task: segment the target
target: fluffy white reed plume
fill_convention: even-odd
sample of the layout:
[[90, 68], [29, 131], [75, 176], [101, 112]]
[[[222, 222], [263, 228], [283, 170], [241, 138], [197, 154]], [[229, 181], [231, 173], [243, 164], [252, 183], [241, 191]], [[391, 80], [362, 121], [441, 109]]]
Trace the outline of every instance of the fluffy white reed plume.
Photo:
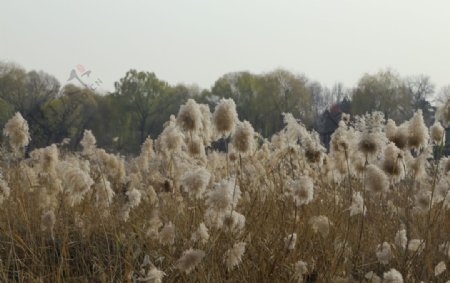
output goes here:
[[57, 169], [59, 176], [61, 176], [63, 187], [70, 205], [73, 206], [80, 203], [83, 199], [85, 195], [90, 189], [94, 182], [91, 177], [79, 168], [73, 166], [69, 163], [65, 161], [58, 163]]
[[349, 128], [344, 122], [340, 121], [338, 127], [335, 131], [331, 136], [330, 147], [330, 153], [334, 154], [347, 152], [351, 146], [353, 146], [354, 143], [356, 139], [356, 136], [353, 128]]
[[[291, 113], [283, 113], [283, 120], [285, 124], [285, 127], [278, 137], [276, 136], [272, 136], [274, 137], [273, 141], [276, 148], [282, 148], [295, 145], [299, 142], [304, 148], [304, 154], [307, 159], [309, 163], [320, 163], [322, 159], [322, 156], [326, 149], [320, 144], [320, 138], [316, 132], [308, 132], [304, 125], [297, 121]], [[278, 139], [278, 141], [274, 140]]]
[[94, 186], [95, 196], [96, 205], [99, 207], [109, 207], [112, 203], [113, 198], [115, 194], [111, 187], [111, 183], [107, 180], [105, 176], [102, 175], [99, 180]]
[[340, 238], [336, 238], [334, 242], [334, 253], [340, 255], [338, 254], [342, 254], [342, 256], [345, 264], [353, 255], [353, 251], [352, 248], [349, 243]]
[[295, 233], [291, 233], [293, 234], [290, 234], [284, 238], [285, 249], [292, 250], [296, 249], [295, 248], [296, 243], [297, 239], [297, 234]]
[[246, 244], [245, 242], [239, 242], [234, 244], [232, 248], [227, 250], [224, 255], [224, 262], [226, 265], [228, 270], [232, 270], [242, 262], [242, 256], [243, 256], [245, 252]]
[[288, 144], [295, 144], [299, 141], [300, 141], [305, 137], [309, 135], [309, 134], [306, 128], [300, 123], [299, 123], [291, 113], [282, 113], [283, 117], [283, 121], [285, 124], [285, 128], [282, 130], [285, 132], [287, 140], [288, 140]]
[[153, 206], [157, 205], [158, 200], [159, 202], [158, 196], [152, 185], [148, 185], [141, 190], [142, 196], [142, 200]]
[[188, 153], [192, 156], [195, 157], [199, 157], [203, 159], [206, 158], [205, 149], [203, 142], [203, 140], [196, 135], [192, 135], [191, 138], [188, 139], [187, 144]]
[[439, 167], [441, 171], [444, 174], [448, 174], [446, 173], [450, 172], [450, 157], [442, 157], [439, 162]]
[[365, 190], [366, 189], [374, 193], [378, 194], [387, 192], [389, 189], [389, 181], [386, 175], [378, 166], [372, 164], [368, 164], [366, 168], [366, 173], [364, 182], [365, 186]]
[[226, 211], [219, 211], [213, 208], [208, 208], [205, 210], [204, 217], [204, 221], [206, 225], [210, 228], [221, 229], [223, 228], [224, 221], [224, 217], [226, 213]]
[[414, 180], [419, 181], [427, 181], [429, 177], [426, 169], [429, 167], [429, 163], [428, 159], [430, 159], [433, 155], [433, 150], [432, 146], [427, 146], [418, 156], [414, 158], [411, 154], [410, 152], [406, 152], [405, 158], [408, 171], [408, 173], [412, 176]]
[[223, 221], [222, 227], [225, 231], [229, 231], [233, 233], [241, 233], [243, 230], [245, 226], [245, 216], [233, 210], [231, 213], [226, 213], [222, 215], [222, 223]]
[[8, 185], [8, 184], [3, 178], [3, 176], [0, 171], [0, 206], [4, 201], [5, 199], [9, 197], [11, 189], [10, 188]]
[[194, 243], [199, 242], [203, 244], [206, 244], [208, 241], [210, 237], [208, 230], [208, 229], [204, 223], [202, 221], [196, 231], [192, 233], [191, 238], [191, 239]]
[[82, 140], [81, 139], [80, 143], [83, 147], [83, 154], [88, 155], [89, 155], [93, 154], [96, 147], [96, 139], [91, 130], [84, 130], [84, 132]]
[[322, 145], [320, 141], [320, 138], [317, 132], [311, 132], [310, 134], [305, 137], [302, 141], [302, 143], [304, 146], [304, 154], [306, 158], [307, 161], [311, 163], [315, 163], [321, 165], [323, 160], [324, 155], [326, 151], [326, 150]]
[[341, 121], [342, 121], [347, 124], [349, 123], [351, 119], [351, 115], [347, 113], [343, 113], [342, 111], [341, 116], [340, 122]]
[[379, 262], [380, 263], [384, 265], [386, 265], [388, 264], [392, 257], [391, 245], [389, 243], [385, 242], [384, 242], [376, 247], [376, 255]]
[[141, 282], [158, 283], [162, 283], [162, 278], [167, 275], [163, 272], [164, 271], [158, 269], [151, 261], [149, 256], [145, 255], [143, 262], [140, 266], [140, 272], [135, 272], [133, 271], [130, 278], [133, 282]]
[[189, 196], [196, 199], [202, 199], [209, 183], [211, 177], [211, 173], [206, 169], [202, 167], [198, 167], [189, 171], [182, 175], [180, 182], [184, 190], [188, 192]]
[[177, 120], [177, 125], [185, 131], [190, 132], [194, 132], [199, 130], [202, 126], [202, 113], [198, 104], [192, 99], [188, 99], [187, 103], [180, 106], [180, 110], [178, 111]]
[[400, 149], [393, 143], [391, 141], [386, 147], [384, 151], [384, 155], [381, 163], [381, 167], [391, 180], [395, 182], [399, 182], [401, 180], [405, 177], [405, 171], [404, 164], [405, 160], [404, 152]]
[[255, 134], [254, 130], [252, 126], [248, 121], [245, 121], [238, 124], [232, 138], [232, 144], [234, 149], [240, 153], [244, 154], [249, 153], [250, 153], [254, 150], [255, 144], [254, 136]]
[[159, 228], [164, 225], [163, 224], [160, 219], [159, 216], [159, 211], [157, 208], [153, 208], [150, 215], [145, 233], [146, 237], [150, 238], [153, 240], [159, 240]]
[[328, 236], [331, 224], [328, 218], [329, 217], [323, 216], [325, 215], [321, 215], [319, 216], [314, 216], [310, 218], [309, 223], [315, 233], [319, 233], [324, 238]]
[[367, 210], [365, 205], [364, 204], [364, 200], [360, 192], [357, 192], [353, 193], [351, 206], [349, 208], [350, 212], [350, 216], [358, 215], [360, 214], [365, 215]]
[[155, 156], [155, 153], [153, 149], [153, 140], [149, 137], [147, 137], [145, 141], [142, 145], [141, 148], [141, 152], [139, 156], [137, 157], [136, 161], [137, 165], [141, 172], [147, 173], [149, 170], [149, 163], [151, 159]]
[[294, 202], [298, 207], [309, 204], [313, 200], [314, 194], [314, 188], [313, 181], [307, 176], [302, 176], [295, 180], [289, 180], [287, 183], [288, 195], [292, 198]]
[[367, 272], [364, 277], [367, 281], [369, 283], [382, 283], [382, 279], [375, 273], [372, 271], [368, 272]]
[[201, 250], [195, 250], [191, 248], [185, 251], [184, 251], [182, 257], [177, 260], [176, 264], [176, 268], [185, 273], [188, 274], [193, 270], [194, 270], [197, 265], [201, 262], [205, 255], [205, 252]]
[[435, 267], [434, 271], [434, 275], [437, 276], [441, 275], [447, 268], [446, 269], [446, 265], [444, 261], [440, 261]]
[[173, 245], [175, 241], [175, 227], [171, 222], [168, 223], [167, 222], [159, 233], [159, 242], [163, 245]]
[[190, 132], [194, 132], [198, 130], [202, 127], [202, 114], [199, 106], [194, 99], [188, 99], [184, 105], [181, 105], [177, 116], [177, 125], [185, 131]]
[[447, 97], [446, 101], [439, 107], [438, 108], [436, 112], [436, 120], [438, 120], [442, 121], [443, 126], [448, 127], [450, 124], [450, 97]]
[[404, 283], [402, 274], [398, 271], [396, 269], [392, 268], [387, 273], [386, 271], [383, 275], [383, 283]]
[[402, 149], [402, 150], [406, 148], [408, 144], [408, 129], [406, 123], [402, 124], [401, 126], [397, 127], [395, 121], [391, 120], [393, 119], [388, 119], [385, 130], [386, 137], [392, 142], [400, 149]]
[[236, 111], [236, 104], [232, 99], [228, 99], [222, 98], [216, 106], [213, 115], [213, 122], [215, 126], [216, 131], [221, 135], [226, 135], [234, 131], [235, 126], [238, 120], [238, 115]]
[[[145, 273], [145, 276], [132, 277], [133, 281], [134, 282], [138, 282], [157, 283], [162, 283], [162, 280], [165, 275], [166, 277], [166, 273], [152, 265], [149, 270]], [[140, 274], [143, 274], [142, 270]]]
[[124, 159], [119, 156], [112, 154], [107, 153], [103, 148], [95, 150], [96, 161], [100, 163], [96, 169], [100, 169], [101, 173], [107, 174], [110, 180], [122, 183], [124, 180], [126, 175], [125, 164]]
[[130, 212], [133, 208], [137, 207], [141, 203], [142, 195], [141, 191], [135, 188], [130, 188], [125, 192], [126, 198], [126, 202], [124, 206], [122, 208], [122, 217], [124, 221], [128, 221]]
[[424, 250], [425, 246], [425, 241], [421, 239], [411, 239], [408, 243], [408, 251], [413, 253], [417, 253], [419, 254]]
[[384, 114], [380, 112], [376, 111], [375, 112], [366, 114], [362, 116], [357, 116], [355, 120], [355, 127], [358, 132], [358, 139], [357, 144], [359, 151], [363, 153], [366, 159], [370, 160], [377, 156], [382, 149], [386, 141], [385, 133], [383, 133], [384, 121]]
[[303, 276], [304, 277], [308, 272], [308, 264], [305, 262], [301, 260], [300, 260], [296, 262], [294, 266], [294, 277], [298, 280], [296, 281], [300, 283], [304, 282]]
[[428, 128], [426, 126], [423, 117], [422, 111], [418, 110], [411, 119], [407, 122], [408, 128], [408, 146], [412, 149], [419, 150], [423, 148], [428, 144], [429, 138]]
[[162, 152], [166, 154], [167, 154], [180, 151], [182, 146], [184, 145], [184, 134], [180, 131], [178, 127], [171, 123], [169, 123], [169, 125], [165, 127], [163, 131], [160, 135], [157, 140], [157, 149]]
[[214, 137], [214, 133], [211, 122], [212, 116], [209, 106], [206, 104], [199, 104], [200, 111], [202, 115], [201, 119], [201, 123], [202, 125], [200, 131], [199, 131], [203, 140], [203, 143], [208, 146], [210, 144]]
[[215, 185], [214, 189], [207, 193], [206, 205], [211, 209], [219, 213], [225, 213], [230, 211], [237, 206], [237, 204], [241, 197], [241, 192], [236, 183], [235, 185], [234, 179], [228, 180], [224, 179]]
[[433, 142], [438, 145], [441, 145], [445, 143], [445, 129], [444, 129], [439, 121], [435, 121], [435, 122], [431, 128], [430, 129], [430, 136]]
[[406, 249], [407, 243], [408, 243], [407, 234], [406, 230], [403, 228], [396, 232], [395, 239], [395, 244], [399, 247], [403, 249]]
[[382, 145], [380, 137], [381, 135], [378, 133], [372, 133], [366, 132], [361, 134], [359, 140], [358, 144], [358, 148], [369, 160], [375, 157], [381, 149]]
[[28, 145], [31, 139], [29, 133], [29, 128], [27, 122], [18, 111], [12, 118], [8, 120], [4, 127], [3, 132], [4, 135], [9, 138], [9, 143], [12, 149], [15, 154], [19, 154], [22, 149], [23, 148]]
[[43, 171], [43, 173], [49, 174], [53, 176], [57, 175], [56, 174], [56, 166], [58, 162], [59, 156], [57, 146], [54, 144], [50, 145], [50, 146], [43, 148], [33, 150], [30, 154], [30, 157], [34, 160], [38, 162], [40, 168], [39, 169]]

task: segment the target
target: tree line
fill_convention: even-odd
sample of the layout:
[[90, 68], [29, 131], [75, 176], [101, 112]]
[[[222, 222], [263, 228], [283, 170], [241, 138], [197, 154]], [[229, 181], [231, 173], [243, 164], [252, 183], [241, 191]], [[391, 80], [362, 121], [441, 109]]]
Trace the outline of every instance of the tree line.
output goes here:
[[[114, 91], [104, 94], [99, 93], [92, 89], [71, 84], [62, 85], [55, 77], [43, 71], [27, 70], [15, 64], [0, 62], [0, 124], [2, 128], [8, 119], [18, 110], [28, 122], [32, 139], [29, 149], [64, 142], [72, 149], [76, 148], [81, 140], [84, 129], [91, 129], [95, 135], [99, 146], [114, 151], [125, 153], [136, 153], [147, 136], [156, 137], [161, 133], [164, 124], [172, 114], [177, 115], [180, 106], [190, 98], [209, 105], [212, 111], [219, 98], [233, 98], [236, 104], [239, 117], [250, 122], [258, 132], [267, 137], [280, 130], [283, 124], [282, 113], [289, 112], [302, 121], [307, 128], [317, 130], [325, 142], [335, 127], [341, 112], [357, 115], [375, 110], [384, 112], [385, 117], [400, 122], [410, 118], [416, 109], [422, 109], [427, 123], [432, 124], [434, 117], [434, 108], [430, 103], [435, 87], [428, 76], [423, 75], [404, 77], [392, 70], [383, 70], [376, 73], [363, 75], [354, 87], [347, 88], [339, 82], [330, 88], [306, 77], [281, 69], [261, 74], [246, 72], [228, 73], [217, 79], [209, 90], [183, 84], [171, 85], [158, 77], [153, 72], [130, 70], [114, 84]], [[445, 94], [450, 88], [444, 88], [440, 93]]]

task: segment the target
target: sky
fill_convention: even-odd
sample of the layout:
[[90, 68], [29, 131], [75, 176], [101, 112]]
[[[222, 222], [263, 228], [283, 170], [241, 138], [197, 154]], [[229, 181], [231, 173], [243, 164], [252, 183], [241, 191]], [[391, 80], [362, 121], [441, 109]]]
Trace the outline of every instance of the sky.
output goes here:
[[450, 1], [386, 0], [168, 0], [161, 1], [141, 0], [72, 0], [0, 0], [0, 60], [19, 64], [28, 70], [42, 70], [53, 75], [65, 85], [72, 69], [79, 65], [91, 71], [91, 78], [100, 79], [102, 90], [112, 91], [115, 80], [119, 80], [130, 69], [154, 72], [159, 78], [172, 84], [183, 83], [209, 89], [220, 76], [230, 72], [245, 71], [264, 73], [280, 67], [297, 74], [302, 74], [327, 86], [340, 82], [349, 87], [354, 86], [362, 75], [392, 68], [403, 76], [423, 74], [428, 75], [438, 88], [450, 84]]

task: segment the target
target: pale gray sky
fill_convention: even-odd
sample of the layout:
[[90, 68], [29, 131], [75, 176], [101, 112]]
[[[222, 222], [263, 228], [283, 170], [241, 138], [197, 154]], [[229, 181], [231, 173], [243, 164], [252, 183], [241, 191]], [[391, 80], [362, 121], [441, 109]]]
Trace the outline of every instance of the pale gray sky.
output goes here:
[[92, 71], [92, 75], [101, 79], [105, 89], [112, 90], [114, 81], [120, 78], [131, 68], [155, 72], [158, 77], [172, 84], [180, 82], [190, 84], [197, 83], [200, 87], [209, 88], [217, 78], [228, 72], [246, 70], [257, 73], [266, 72], [281, 67], [296, 73], [301, 73], [328, 86], [341, 81], [347, 86], [353, 86], [365, 72], [373, 73], [390, 66], [402, 75], [427, 74], [438, 87], [450, 84], [450, 1], [442, 0], [419, 1], [415, 0], [260, 0], [176, 0], [154, 1], [146, 0], [112, 1], [74, 0], [70, 1], [54, 0], [0, 0], [0, 60], [13, 61], [28, 69], [43, 70], [54, 75], [64, 84], [70, 72], [77, 64], [81, 64]]

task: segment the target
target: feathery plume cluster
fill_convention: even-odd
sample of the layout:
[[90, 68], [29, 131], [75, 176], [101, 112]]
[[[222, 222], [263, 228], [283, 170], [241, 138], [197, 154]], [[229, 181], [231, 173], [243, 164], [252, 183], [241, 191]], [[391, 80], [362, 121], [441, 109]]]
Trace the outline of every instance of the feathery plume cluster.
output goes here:
[[411, 239], [408, 243], [407, 248], [408, 246], [408, 251], [409, 251], [413, 253], [419, 253], [419, 254], [423, 251], [425, 247], [425, 243], [424, 240], [420, 239]]
[[438, 108], [436, 114], [436, 119], [442, 121], [443, 126], [448, 127], [450, 124], [450, 97], [447, 97], [446, 101], [439, 107]]
[[241, 192], [238, 186], [234, 182], [234, 180], [223, 180], [214, 186], [216, 187], [212, 191], [208, 192], [206, 202], [207, 206], [211, 209], [219, 213], [224, 213], [229, 212], [236, 206], [238, 202], [241, 197]]
[[360, 192], [357, 192], [353, 194], [352, 198], [352, 202], [350, 208], [349, 207], [350, 212], [350, 216], [358, 215], [360, 214], [365, 215], [366, 213], [366, 207], [364, 204], [364, 200]]
[[19, 112], [15, 112], [17, 113], [5, 124], [3, 131], [4, 135], [9, 138], [9, 143], [14, 152], [17, 154], [21, 151], [21, 149], [28, 145], [31, 139], [29, 133], [29, 129], [27, 121], [25, 120]]
[[244, 121], [244, 122], [238, 124], [238, 125], [232, 139], [232, 143], [234, 148], [235, 149], [239, 152], [244, 154], [250, 152], [252, 152], [254, 147], [254, 130], [252, 126], [248, 121]]
[[192, 232], [191, 240], [194, 242], [199, 242], [203, 244], [206, 244], [208, 241], [210, 237], [208, 230], [208, 229], [204, 223], [200, 223], [200, 224], [197, 230], [193, 233]]
[[392, 253], [390, 244], [386, 242], [381, 243], [383, 244], [377, 246], [376, 253], [376, 255], [378, 260], [381, 264], [386, 265], [388, 264], [392, 257]]
[[91, 130], [85, 130], [83, 136], [82, 141], [81, 139], [80, 143], [83, 147], [83, 153], [87, 155], [93, 154], [96, 147], [96, 139]]
[[369, 165], [368, 165], [366, 169], [365, 184], [365, 188], [374, 193], [383, 193], [389, 190], [389, 181], [386, 175], [378, 166], [371, 164]]
[[175, 241], [175, 226], [171, 223], [173, 222], [168, 222], [170, 223], [166, 223], [165, 225], [159, 233], [159, 242], [163, 245], [173, 245]]
[[0, 172], [0, 206], [4, 201], [5, 199], [9, 197], [11, 189], [10, 188], [7, 183], [3, 178], [2, 174]]
[[430, 129], [430, 136], [433, 142], [438, 145], [441, 145], [445, 143], [445, 130], [442, 126], [437, 120], [432, 127]]
[[289, 250], [294, 250], [295, 248], [296, 243], [297, 239], [297, 234], [295, 233], [291, 234], [290, 234], [284, 238], [285, 248]]
[[419, 150], [423, 148], [427, 145], [429, 138], [429, 133], [424, 121], [422, 111], [418, 110], [414, 115], [408, 122], [408, 145], [411, 149]]
[[140, 204], [142, 195], [140, 191], [134, 188], [130, 188], [132, 189], [127, 190], [125, 194], [126, 198], [125, 203], [122, 207], [121, 213], [121, 217], [125, 222], [129, 220], [130, 216], [130, 213], [133, 208], [138, 206]]
[[308, 204], [313, 200], [314, 194], [313, 183], [311, 179], [306, 176], [302, 176], [296, 180], [292, 180], [287, 183], [287, 189], [289, 190], [289, 194], [297, 206], [300, 206]]
[[198, 130], [202, 127], [202, 114], [199, 105], [192, 99], [188, 99], [187, 103], [180, 107], [177, 117], [177, 124], [184, 130], [188, 132], [194, 132]]
[[308, 272], [308, 264], [305, 262], [301, 260], [300, 260], [296, 262], [294, 268], [294, 277], [298, 279], [298, 282], [303, 282], [303, 278]]
[[[410, 120], [397, 125], [380, 112], [353, 117], [343, 114], [336, 130], [331, 136], [329, 151], [325, 148], [318, 133], [308, 129], [290, 113], [283, 113], [285, 126], [281, 131], [266, 139], [256, 133], [249, 121], [239, 122], [235, 103], [230, 99], [221, 99], [212, 115], [208, 106], [189, 99], [180, 109], [176, 118], [172, 115], [155, 141], [148, 137], [142, 145], [139, 156], [122, 156], [97, 147], [96, 139], [90, 130], [85, 130], [81, 141], [82, 151], [70, 151], [62, 142], [34, 150], [27, 155], [20, 154], [29, 141], [28, 126], [18, 112], [4, 127], [12, 147], [3, 148], [0, 161], [0, 228], [5, 239], [11, 239], [12, 248], [0, 249], [0, 258], [8, 258], [8, 264], [0, 263], [0, 278], [12, 281], [37, 281], [50, 277], [64, 282], [66, 273], [81, 280], [110, 281], [114, 278], [138, 282], [186, 281], [259, 280], [267, 275], [270, 280], [306, 282], [403, 282], [403, 275], [393, 267], [399, 267], [408, 282], [431, 280], [443, 281], [448, 273], [446, 263], [450, 256], [448, 213], [450, 209], [450, 158], [444, 156], [445, 129], [437, 122], [428, 130], [421, 112], [417, 111]], [[55, 266], [55, 256], [65, 252], [70, 256], [75, 250], [76, 256]], [[22, 263], [29, 264], [35, 278], [27, 278], [19, 269]], [[41, 257], [36, 261], [32, 256], [37, 254]], [[54, 270], [65, 270], [54, 274], [49, 273]], [[124, 273], [129, 278], [117, 278]], [[106, 253], [108, 261], [101, 260]], [[230, 78], [231, 88], [235, 82]], [[427, 268], [420, 266], [425, 261]]]
[[225, 135], [230, 133], [234, 131], [235, 126], [238, 120], [238, 115], [237, 115], [235, 102], [231, 99], [221, 99], [218, 105], [217, 105], [213, 114], [213, 122], [215, 126], [217, 132], [221, 134], [221, 135]]
[[435, 275], [435, 276], [439, 276], [440, 275], [447, 269], [446, 266], [446, 265], [444, 261], [440, 261], [435, 267], [434, 271]]
[[315, 233], [319, 233], [324, 238], [328, 236], [330, 228], [330, 222], [328, 218], [328, 217], [321, 215], [319, 216], [313, 216], [309, 221], [310, 224]]
[[395, 244], [399, 247], [403, 249], [406, 249], [407, 243], [408, 243], [407, 234], [405, 229], [402, 229], [398, 231], [395, 236]]
[[234, 244], [232, 248], [226, 251], [224, 257], [224, 261], [226, 265], [228, 270], [232, 270], [242, 262], [242, 256], [244, 255], [245, 251], [246, 243], [244, 242], [237, 242], [239, 243]]
[[195, 250], [191, 248], [183, 252], [183, 254], [181, 258], [177, 260], [176, 266], [181, 272], [185, 272], [187, 274], [194, 270], [196, 266], [200, 264], [205, 255], [205, 252], [201, 250]]
[[199, 199], [203, 198], [204, 194], [209, 183], [210, 177], [211, 179], [211, 174], [204, 168], [197, 168], [192, 171], [188, 172], [182, 175], [180, 182], [184, 189], [188, 192], [189, 196], [194, 198]]
[[404, 169], [405, 165], [404, 156], [404, 152], [397, 147], [394, 143], [389, 143], [386, 147], [384, 151], [384, 157], [382, 160], [382, 168], [392, 181], [398, 182], [404, 178], [405, 171]]
[[90, 176], [85, 172], [79, 168], [73, 166], [67, 162], [59, 162], [57, 169], [58, 170], [63, 182], [64, 190], [67, 194], [68, 200], [70, 205], [73, 206], [80, 203], [83, 199], [85, 195], [91, 188], [94, 182]]
[[157, 140], [157, 144], [158, 150], [167, 154], [171, 152], [177, 152], [181, 150], [181, 148], [184, 144], [184, 134], [176, 127], [174, 123], [169, 123], [164, 129], [160, 136], [159, 136]]
[[404, 149], [408, 146], [408, 130], [406, 126], [406, 123], [401, 125], [402, 126], [397, 127], [396, 123], [392, 119], [388, 119], [385, 130], [386, 136], [389, 140], [390, 141], [394, 143], [398, 148], [403, 150]]
[[381, 151], [386, 139], [382, 132], [382, 126], [384, 122], [384, 115], [380, 112], [374, 112], [371, 114], [367, 114], [362, 117], [357, 117], [356, 125], [355, 125], [358, 130], [360, 130], [360, 136], [358, 144], [358, 148], [366, 157], [371, 159], [375, 157]]
[[382, 279], [375, 273], [373, 271], [369, 271], [371, 272], [366, 273], [364, 277], [367, 281], [367, 282], [372, 283], [382, 283]]
[[386, 271], [383, 275], [383, 283], [403, 283], [403, 277], [401, 273], [395, 269], [391, 268], [387, 273]]

